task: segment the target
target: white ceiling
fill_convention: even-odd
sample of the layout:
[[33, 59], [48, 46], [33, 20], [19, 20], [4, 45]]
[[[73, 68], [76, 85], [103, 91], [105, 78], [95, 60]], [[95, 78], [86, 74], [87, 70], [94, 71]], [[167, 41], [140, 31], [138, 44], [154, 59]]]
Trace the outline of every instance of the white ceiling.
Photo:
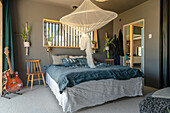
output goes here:
[[[121, 13], [140, 4], [148, 0], [108, 0], [107, 2], [101, 3], [94, 1], [96, 0], [90, 0], [101, 8], [108, 10], [114, 11], [120, 14]], [[74, 5], [79, 5], [84, 1], [82, 0], [32, 0], [34, 1], [46, 3], [51, 4], [61, 5], [67, 7], [72, 7]]]

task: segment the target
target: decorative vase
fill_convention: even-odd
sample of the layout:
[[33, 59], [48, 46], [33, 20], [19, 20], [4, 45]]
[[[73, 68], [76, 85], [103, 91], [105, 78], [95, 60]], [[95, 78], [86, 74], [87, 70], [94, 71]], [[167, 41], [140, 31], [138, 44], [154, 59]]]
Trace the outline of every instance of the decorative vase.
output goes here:
[[52, 46], [52, 42], [50, 41], [48, 41], [48, 45], [51, 46]]
[[30, 42], [24, 42], [24, 47], [30, 47]]
[[29, 53], [28, 50], [29, 52], [28, 48], [30, 47], [30, 42], [24, 42], [24, 46], [26, 49], [26, 55], [27, 57]]

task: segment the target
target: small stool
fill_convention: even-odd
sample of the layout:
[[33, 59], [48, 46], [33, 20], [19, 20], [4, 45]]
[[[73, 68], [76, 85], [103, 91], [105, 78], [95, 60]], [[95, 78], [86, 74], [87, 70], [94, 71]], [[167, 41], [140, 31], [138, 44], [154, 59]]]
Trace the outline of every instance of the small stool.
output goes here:
[[114, 59], [105, 59], [105, 63], [108, 64], [114, 65]]
[[[34, 81], [38, 80], [39, 82], [39, 86], [40, 84], [40, 80], [43, 80], [45, 88], [46, 86], [46, 85], [44, 77], [44, 72], [41, 71], [41, 67], [39, 62], [41, 61], [39, 60], [26, 60], [27, 64], [27, 73], [28, 77], [27, 82], [27, 86], [28, 88], [29, 81], [31, 81], [31, 90], [32, 90], [33, 85], [33, 81]], [[34, 79], [35, 74], [36, 75], [38, 76], [38, 79]], [[42, 78], [40, 78], [40, 76], [41, 74]], [[32, 76], [31, 80], [30, 79], [31, 75]]]

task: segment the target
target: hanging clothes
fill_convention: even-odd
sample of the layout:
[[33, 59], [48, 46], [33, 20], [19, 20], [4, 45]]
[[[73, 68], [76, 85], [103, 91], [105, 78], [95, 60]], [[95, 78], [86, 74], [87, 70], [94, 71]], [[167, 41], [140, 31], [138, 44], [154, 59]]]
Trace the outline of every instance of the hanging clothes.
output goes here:
[[115, 65], [120, 65], [120, 61], [119, 48], [119, 38], [116, 38], [115, 41], [116, 48], [115, 49]]
[[115, 65], [120, 65], [120, 56], [124, 56], [123, 45], [123, 36], [121, 28], [119, 32], [119, 37], [117, 38], [115, 34], [114, 38], [115, 36], [115, 40], [113, 42], [116, 46], [115, 48], [112, 44], [111, 46], [110, 53], [111, 58], [114, 58], [114, 61]]
[[123, 37], [122, 30], [120, 28], [118, 40], [119, 53], [120, 56], [124, 56], [123, 45]]
[[[110, 45], [110, 51], [109, 49], [110, 53], [110, 57], [114, 59], [114, 63], [115, 65], [119, 65], [120, 63], [119, 49], [119, 40], [116, 35], [114, 35], [115, 39], [113, 42], [115, 45], [114, 47], [114, 45]], [[116, 46], [116, 47], [115, 48], [115, 46]]]

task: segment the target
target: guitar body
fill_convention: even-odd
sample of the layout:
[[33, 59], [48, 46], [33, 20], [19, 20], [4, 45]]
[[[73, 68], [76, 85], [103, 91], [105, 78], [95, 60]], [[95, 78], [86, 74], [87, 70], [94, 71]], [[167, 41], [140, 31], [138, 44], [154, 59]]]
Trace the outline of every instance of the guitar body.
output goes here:
[[5, 74], [7, 78], [6, 89], [7, 91], [13, 93], [18, 91], [22, 89], [23, 85], [22, 81], [21, 80], [18, 76], [18, 72], [13, 72], [13, 73], [12, 75], [9, 69], [8, 72], [7, 70]]
[[8, 47], [5, 47], [5, 52], [4, 52], [7, 57], [7, 59], [9, 67], [10, 70], [6, 71], [5, 74], [7, 78], [6, 86], [6, 90], [9, 92], [14, 93], [18, 91], [23, 87], [23, 83], [22, 82], [18, 76], [18, 72], [13, 72], [10, 60], [9, 55]]

